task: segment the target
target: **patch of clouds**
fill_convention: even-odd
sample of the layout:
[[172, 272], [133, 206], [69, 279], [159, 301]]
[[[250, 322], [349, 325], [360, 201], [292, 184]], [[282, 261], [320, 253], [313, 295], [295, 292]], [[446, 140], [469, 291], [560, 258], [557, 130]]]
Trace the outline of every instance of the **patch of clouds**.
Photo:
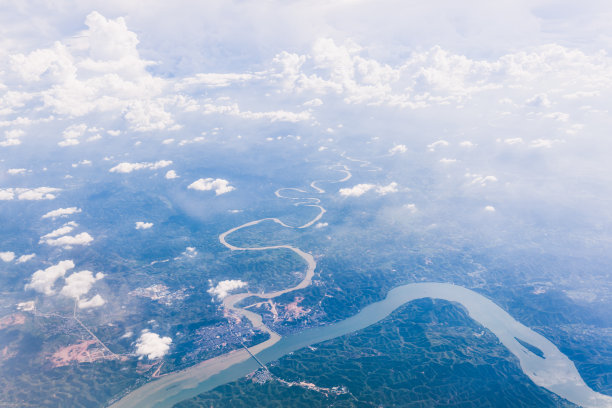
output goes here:
[[43, 242], [51, 246], [59, 246], [65, 249], [70, 249], [76, 245], [82, 246], [87, 245], [93, 241], [93, 237], [87, 232], [83, 232], [78, 234], [74, 236], [65, 235], [56, 239], [47, 239]]
[[190, 258], [196, 257], [198, 253], [197, 250], [193, 247], [186, 247], [186, 250], [181, 254], [183, 255]]
[[359, 197], [368, 192], [369, 191], [374, 190], [377, 194], [381, 195], [385, 195], [390, 193], [394, 193], [398, 192], [398, 185], [396, 182], [392, 182], [385, 186], [381, 185], [369, 184], [366, 183], [362, 184], [358, 184], [352, 187], [348, 188], [341, 188], [339, 191], [340, 195], [346, 197]]
[[139, 221], [135, 223], [135, 229], [138, 230], [144, 230], [152, 228], [154, 224], [149, 222], [145, 222]]
[[87, 125], [83, 124], [74, 124], [65, 129], [62, 133], [63, 140], [57, 143], [60, 147], [64, 147], [77, 145], [80, 143], [79, 139], [87, 130]]
[[385, 186], [377, 186], [375, 190], [377, 194], [382, 195], [390, 194], [391, 193], [395, 193], [399, 191], [398, 188], [398, 183], [396, 182], [392, 182]]
[[484, 211], [489, 212], [495, 212], [496, 210], [494, 206], [488, 205], [486, 207], [485, 205]]
[[200, 191], [209, 191], [214, 190], [216, 195], [224, 194], [235, 190], [235, 187], [230, 185], [228, 180], [217, 178], [218, 179], [208, 178], [205, 179], [201, 178], [188, 185], [188, 189], [192, 189]]
[[7, 172], [10, 175], [16, 175], [23, 174], [27, 172], [27, 169], [23, 168], [10, 168], [12, 169], [8, 169]]
[[25, 133], [22, 129], [11, 129], [4, 131], [4, 140], [0, 141], [0, 147], [16, 146], [22, 144], [20, 139]]
[[42, 218], [44, 219], [49, 218], [55, 219], [59, 217], [64, 217], [82, 212], [81, 208], [75, 207], [69, 207], [67, 208], [60, 208], [48, 212], [41, 217]]
[[173, 161], [167, 160], [161, 160], [156, 162], [145, 162], [135, 163], [123, 162], [111, 168], [108, 172], [115, 173], [123, 173], [125, 174], [133, 172], [133, 171], [145, 169], [154, 170], [166, 167], [171, 165]]
[[0, 252], [0, 260], [4, 261], [5, 262], [9, 262], [13, 261], [15, 257], [15, 253], [11, 251], [7, 251], [3, 252]]
[[62, 226], [62, 227], [56, 229], [51, 232], [46, 234], [41, 237], [41, 241], [42, 241], [49, 238], [53, 238], [68, 234], [74, 230], [74, 228], [78, 227], [77, 223], [73, 221], [70, 221]]
[[466, 177], [470, 179], [470, 184], [475, 184], [483, 186], [485, 186], [490, 183], [499, 181], [497, 180], [499, 179], [495, 176], [491, 175], [486, 176], [479, 174], [466, 173], [465, 176]]
[[396, 144], [393, 148], [389, 149], [389, 153], [392, 155], [394, 155], [400, 153], [404, 153], [407, 151], [407, 147], [405, 145], [401, 144], [397, 145]]
[[93, 237], [89, 233], [85, 232], [80, 233], [73, 236], [67, 235], [75, 229], [79, 225], [72, 221], [65, 224], [61, 227], [41, 237], [39, 242], [52, 246], [59, 246], [65, 249], [70, 249], [76, 245], [87, 245], [93, 241]]
[[176, 172], [175, 170], [170, 170], [166, 172], [165, 177], [167, 179], [175, 179], [179, 177]]
[[73, 273], [66, 278], [64, 287], [60, 290], [60, 295], [77, 299], [88, 293], [95, 282], [104, 278], [104, 274], [99, 272], [94, 276], [93, 272], [86, 270]]
[[146, 356], [149, 359], [156, 359], [161, 358], [168, 353], [172, 339], [169, 337], [161, 337], [156, 333], [150, 332], [147, 330], [143, 330], [140, 336], [136, 342], [136, 348], [135, 353], [141, 358]]
[[340, 195], [347, 197], [358, 197], [362, 195], [376, 187], [374, 184], [369, 184], [363, 183], [365, 184], [358, 184], [352, 187], [348, 188], [341, 188], [339, 191]]
[[448, 158], [442, 158], [438, 161], [441, 163], [446, 164], [451, 164], [457, 162], [457, 160], [456, 159]]
[[37, 188], [8, 188], [0, 189], [0, 200], [14, 200], [14, 199], [31, 201], [42, 200], [52, 200], [56, 198], [56, 193], [62, 190], [58, 188], [46, 187], [39, 187]]
[[56, 281], [64, 276], [66, 272], [74, 268], [74, 262], [71, 260], [64, 260], [55, 265], [53, 265], [45, 269], [37, 270], [31, 277], [29, 283], [25, 285], [25, 290], [31, 289], [46, 295], [51, 295], [55, 293], [53, 287]]
[[16, 263], [21, 264], [29, 261], [36, 257], [36, 254], [34, 253], [30, 254], [26, 254], [22, 255], [17, 259]]
[[410, 203], [403, 205], [403, 208], [407, 209], [409, 212], [414, 214], [415, 213], [418, 211], [417, 206], [413, 203]]
[[106, 302], [98, 293], [91, 298], [87, 300], [78, 300], [77, 304], [79, 309], [83, 309], [94, 308], [103, 306]]
[[328, 226], [329, 224], [326, 222], [320, 222], [316, 224], [315, 223], [315, 228], [318, 229], [324, 228]]
[[561, 143], [565, 142], [563, 140], [555, 139], [545, 139], [539, 138], [541, 139], [536, 139], [530, 142], [529, 145], [530, 148], [550, 148], [556, 143]]
[[439, 140], [437, 141], [432, 143], [427, 146], [428, 150], [431, 152], [435, 151], [437, 148], [442, 147], [447, 147], [449, 146], [449, 142], [445, 140]]
[[212, 286], [206, 291], [210, 294], [220, 300], [228, 296], [231, 291], [242, 288], [247, 286], [247, 283], [240, 280], [226, 280], [218, 282], [217, 285], [213, 286], [211, 281], [208, 283]]

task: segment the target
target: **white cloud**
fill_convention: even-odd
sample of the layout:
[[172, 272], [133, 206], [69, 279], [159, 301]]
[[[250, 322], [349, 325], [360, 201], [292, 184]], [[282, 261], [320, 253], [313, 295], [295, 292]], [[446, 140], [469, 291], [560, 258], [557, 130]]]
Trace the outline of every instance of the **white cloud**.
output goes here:
[[394, 193], [398, 192], [398, 186], [397, 182], [392, 182], [385, 186], [377, 186], [375, 191], [380, 195], [385, 195], [390, 193]]
[[440, 163], [447, 164], [455, 163], [457, 161], [456, 159], [448, 158], [443, 158], [439, 160]]
[[4, 261], [5, 262], [12, 262], [15, 257], [15, 253], [10, 251], [5, 251], [7, 252], [0, 252], [0, 260]]
[[60, 217], [65, 217], [72, 214], [81, 213], [82, 211], [80, 208], [76, 207], [70, 207], [66, 208], [59, 208], [55, 210], [50, 211], [42, 216], [43, 219], [48, 218], [52, 218], [54, 219]]
[[154, 223], [144, 222], [139, 221], [135, 223], [135, 229], [140, 230], [148, 229], [153, 227]]
[[109, 172], [120, 173], [130, 173], [136, 170], [147, 169], [154, 170], [166, 167], [172, 164], [172, 161], [166, 160], [162, 160], [155, 162], [145, 162], [135, 163], [123, 162], [115, 166], [109, 170]]
[[165, 178], [168, 179], [175, 179], [179, 177], [176, 172], [175, 170], [170, 170], [165, 174]]
[[521, 144], [523, 143], [523, 139], [519, 137], [515, 137], [517, 138], [508, 138], [504, 139], [504, 143], [510, 145]]
[[23, 174], [28, 170], [24, 168], [11, 168], [13, 169], [8, 169], [7, 172], [8, 174], [13, 175]]
[[557, 139], [551, 140], [553, 139], [536, 139], [529, 143], [529, 147], [534, 148], [550, 148], [556, 143], [560, 143], [564, 141]]
[[415, 204], [411, 203], [407, 204], [406, 203], [403, 207], [412, 213], [416, 213], [418, 210]]
[[78, 303], [78, 307], [81, 309], [93, 308], [103, 306], [106, 302], [98, 293], [91, 298], [87, 300], [79, 300]]
[[217, 285], [213, 287], [210, 281], [211, 287], [207, 292], [212, 295], [217, 297], [218, 300], [221, 300], [227, 296], [232, 291], [241, 288], [246, 287], [247, 283], [240, 280], [223, 280], [225, 281], [220, 281]]
[[26, 188], [8, 188], [0, 189], [0, 200], [12, 200], [16, 198], [19, 200], [51, 200], [56, 198], [55, 193], [61, 190], [57, 188], [45, 187], [32, 188], [34, 189]]
[[461, 147], [470, 148], [475, 146], [475, 144], [473, 142], [469, 141], [466, 140], [459, 143], [459, 144]]
[[0, 141], [0, 147], [16, 146], [21, 144], [21, 142], [20, 138], [24, 135], [24, 131], [20, 129], [10, 129], [12, 130], [7, 130], [4, 132], [5, 138], [4, 140]]
[[16, 263], [21, 264], [19, 263], [24, 263], [36, 257], [36, 254], [34, 253], [30, 254], [26, 254], [22, 255], [17, 259]]
[[347, 197], [358, 197], [362, 195], [371, 190], [374, 190], [377, 194], [382, 195], [398, 192], [398, 185], [396, 182], [392, 182], [385, 186], [380, 185], [368, 184], [359, 184], [349, 188], [341, 188], [339, 191], [340, 195]]
[[83, 232], [78, 234], [74, 236], [65, 235], [55, 239], [49, 238], [42, 241], [46, 244], [52, 246], [58, 246], [62, 247], [66, 249], [71, 249], [75, 245], [87, 245], [93, 241], [93, 237], [87, 232]]
[[491, 206], [492, 205], [488, 205], [486, 206], [485, 206], [484, 210], [487, 212], [494, 212], [496, 211], [495, 207]]
[[322, 100], [318, 98], [314, 98], [314, 99], [307, 101], [303, 103], [303, 106], [314, 107], [320, 106], [323, 105], [323, 101]]
[[340, 195], [348, 197], [358, 197], [364, 194], [370, 190], [376, 187], [374, 184], [359, 184], [349, 188], [341, 188], [339, 191]]
[[87, 125], [83, 124], [74, 124], [65, 129], [62, 133], [63, 140], [57, 143], [61, 147], [78, 145], [80, 143], [78, 138], [82, 136], [87, 130]]
[[483, 186], [486, 186], [488, 183], [497, 182], [498, 180], [496, 176], [490, 175], [486, 176], [478, 174], [466, 173], [465, 176], [466, 177], [471, 179], [470, 184], [475, 184]]
[[65, 279], [65, 286], [60, 290], [60, 295], [77, 299], [86, 294], [87, 294], [95, 282], [103, 278], [104, 274], [98, 272], [95, 276], [91, 271], [85, 270], [83, 271], [73, 273]]
[[166, 139], [162, 141], [162, 144], [167, 144], [165, 145], [173, 143], [176, 140], [173, 138], [168, 138], [170, 139]]
[[195, 247], [186, 247], [186, 250], [181, 254], [189, 258], [194, 258], [198, 253]]
[[235, 190], [235, 187], [229, 185], [229, 181], [222, 179], [216, 178], [218, 179], [209, 178], [203, 179], [201, 178], [192, 183], [188, 187], [188, 189], [192, 189], [200, 191], [207, 191], [214, 190], [216, 195], [224, 194]]
[[448, 142], [444, 140], [440, 140], [430, 144], [427, 146], [428, 150], [432, 152], [436, 150], [439, 147], [445, 147], [449, 146], [449, 142]]
[[169, 337], [161, 337], [157, 334], [144, 330], [141, 334], [136, 343], [136, 349], [135, 353], [141, 357], [145, 356], [149, 359], [155, 359], [163, 357], [169, 350], [172, 339]]
[[407, 147], [405, 145], [401, 144], [399, 145], [395, 145], [393, 148], [389, 149], [389, 153], [392, 155], [399, 153], [404, 153], [407, 151]]
[[72, 221], [65, 224], [61, 227], [56, 229], [49, 233], [44, 235], [41, 237], [41, 241], [42, 241], [49, 238], [54, 238], [60, 236], [65, 235], [73, 231], [75, 227], [78, 227], [78, 224], [73, 221]]
[[328, 223], [327, 222], [321, 223], [323, 222], [318, 222], [320, 223], [315, 224], [315, 228], [320, 229], [320, 228], [324, 228], [328, 226]]
[[57, 265], [51, 266], [43, 270], [37, 270], [32, 276], [29, 283], [25, 285], [25, 289], [32, 289], [38, 292], [48, 295], [52, 295], [54, 292], [53, 287], [57, 279], [63, 277], [67, 271], [74, 268], [74, 263], [70, 260], [60, 261]]

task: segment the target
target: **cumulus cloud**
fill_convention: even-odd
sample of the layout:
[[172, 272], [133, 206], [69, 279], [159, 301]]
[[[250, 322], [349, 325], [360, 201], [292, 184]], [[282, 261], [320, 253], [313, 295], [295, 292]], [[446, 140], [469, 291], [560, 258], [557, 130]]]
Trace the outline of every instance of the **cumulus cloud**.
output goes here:
[[23, 136], [24, 132], [24, 131], [20, 129], [10, 129], [12, 130], [7, 130], [4, 132], [4, 136], [5, 136], [4, 140], [0, 141], [0, 147], [16, 146], [21, 144], [21, 140], [19, 139]]
[[488, 205], [486, 206], [485, 206], [484, 210], [487, 212], [494, 212], [496, 211], [495, 207], [491, 206], [492, 205]]
[[74, 264], [72, 260], [64, 260], [43, 270], [37, 270], [32, 276], [29, 283], [25, 285], [25, 289], [32, 289], [38, 292], [48, 295], [54, 294], [54, 290], [53, 287], [57, 279], [58, 279], [64, 276], [66, 272], [74, 268]]
[[161, 160], [156, 162], [145, 162], [135, 163], [123, 162], [111, 168], [108, 172], [119, 173], [130, 173], [137, 170], [146, 169], [154, 170], [166, 167], [171, 165], [173, 161], [165, 160]]
[[78, 234], [74, 236], [65, 235], [55, 239], [47, 239], [43, 242], [51, 246], [58, 246], [62, 247], [66, 249], [71, 249], [75, 245], [87, 245], [93, 241], [93, 237], [87, 232], [83, 232]]
[[398, 192], [398, 185], [396, 182], [392, 182], [385, 186], [381, 185], [369, 184], [359, 184], [349, 188], [341, 188], [339, 191], [340, 195], [347, 197], [357, 197], [361, 196], [371, 190], [374, 190], [377, 194], [382, 195]]
[[78, 304], [79, 309], [83, 309], [92, 308], [103, 306], [106, 302], [98, 293], [91, 298], [87, 300], [78, 300], [77, 306]]
[[216, 296], [218, 300], [221, 300], [227, 296], [232, 291], [236, 289], [242, 288], [247, 286], [247, 283], [240, 280], [225, 280], [219, 282], [216, 286], [212, 286], [212, 282], [208, 282], [211, 284], [211, 288], [207, 292], [213, 296]]
[[60, 208], [48, 212], [42, 216], [43, 219], [47, 218], [51, 218], [54, 219], [60, 217], [64, 217], [78, 213], [81, 213], [82, 211], [80, 208], [76, 207], [69, 207], [67, 208]]
[[72, 221], [65, 224], [61, 227], [45, 235], [40, 238], [40, 243], [44, 243], [51, 246], [59, 246], [67, 249], [71, 249], [73, 245], [87, 245], [94, 240], [89, 233], [85, 232], [72, 236], [66, 235], [74, 230], [79, 225]]
[[437, 148], [441, 147], [445, 147], [449, 146], [449, 142], [448, 142], [445, 140], [440, 140], [430, 144], [427, 146], [428, 150], [432, 152], [436, 150]]
[[45, 239], [58, 237], [64, 235], [65, 235], [73, 231], [75, 227], [78, 227], [78, 224], [73, 221], [72, 221], [65, 224], [61, 227], [56, 229], [51, 232], [46, 234], [41, 237], [41, 241], [44, 241]]
[[19, 263], [24, 263], [36, 257], [36, 254], [34, 253], [30, 254], [26, 254], [22, 255], [17, 259], [16, 263], [21, 264]]
[[0, 252], [0, 260], [4, 261], [5, 262], [12, 262], [15, 257], [15, 253], [10, 251], [5, 251], [7, 252]]
[[340, 195], [348, 197], [358, 197], [364, 194], [377, 186], [373, 185], [375, 184], [359, 184], [349, 188], [341, 188], [339, 191]]
[[141, 334], [136, 343], [136, 355], [143, 357], [145, 356], [149, 359], [156, 359], [162, 357], [168, 353], [172, 339], [169, 337], [162, 337], [155, 333], [144, 330]]
[[320, 223], [315, 224], [315, 228], [320, 229], [320, 228], [324, 228], [328, 226], [328, 223], [324, 222], [326, 223], [318, 222]]
[[412, 213], [416, 213], [418, 210], [415, 204], [413, 203], [408, 203], [410, 204], [405, 204], [403, 207]]
[[24, 168], [11, 168], [13, 169], [8, 169], [7, 172], [8, 174], [13, 175], [23, 174], [28, 170]]
[[0, 200], [13, 200], [13, 199], [34, 201], [37, 200], [51, 200], [56, 198], [55, 194], [61, 190], [57, 188], [45, 187], [32, 188], [34, 189], [26, 188], [10, 188], [0, 189]]
[[470, 184], [474, 184], [478, 185], [485, 186], [490, 183], [498, 181], [497, 177], [492, 175], [485, 176], [480, 174], [465, 173], [465, 177], [466, 177], [470, 179]]
[[77, 299], [88, 293], [91, 288], [96, 281], [102, 279], [105, 275], [102, 273], [98, 273], [94, 276], [92, 272], [88, 270], [73, 273], [65, 279], [65, 286], [60, 290], [60, 295]]
[[396, 182], [392, 182], [385, 186], [377, 186], [376, 188], [376, 192], [380, 195], [385, 195], [390, 193], [394, 193], [398, 192], [398, 185]]
[[154, 223], [144, 222], [139, 221], [135, 223], [135, 229], [140, 230], [148, 229], [153, 227]]
[[200, 191], [207, 191], [214, 190], [216, 195], [224, 194], [235, 190], [235, 187], [229, 185], [229, 181], [222, 179], [216, 178], [218, 179], [209, 178], [203, 179], [201, 178], [192, 183], [188, 187], [188, 189], [192, 189]]
[[405, 145], [401, 144], [399, 145], [395, 145], [393, 148], [389, 149], [389, 153], [392, 155], [399, 153], [404, 153], [407, 151], [407, 147]]
[[165, 178], [168, 179], [175, 179], [179, 177], [176, 172], [175, 170], [170, 170], [165, 174]]

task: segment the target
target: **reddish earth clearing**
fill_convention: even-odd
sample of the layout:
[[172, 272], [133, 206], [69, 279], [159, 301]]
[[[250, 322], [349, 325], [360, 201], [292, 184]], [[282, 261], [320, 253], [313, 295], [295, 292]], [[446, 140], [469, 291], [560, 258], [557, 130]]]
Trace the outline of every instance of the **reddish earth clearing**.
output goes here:
[[105, 354], [105, 350], [99, 346], [96, 340], [84, 340], [74, 344], [61, 348], [49, 357], [53, 367], [60, 367], [68, 365], [73, 362], [82, 363], [92, 363], [99, 360], [110, 359], [114, 359], [118, 357]]
[[25, 323], [25, 315], [17, 313], [11, 315], [5, 316], [1, 318], [0, 319], [0, 330], [14, 325], [20, 325]]

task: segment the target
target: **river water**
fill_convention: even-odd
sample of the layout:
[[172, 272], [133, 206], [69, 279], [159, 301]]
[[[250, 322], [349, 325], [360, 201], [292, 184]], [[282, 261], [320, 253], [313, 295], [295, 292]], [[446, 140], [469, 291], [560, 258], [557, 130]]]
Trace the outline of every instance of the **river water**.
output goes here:
[[[460, 286], [442, 283], [416, 283], [405, 285], [392, 289], [384, 300], [367, 306], [357, 314], [340, 322], [311, 329], [285, 337], [270, 347], [256, 355], [264, 364], [307, 346], [344, 335], [367, 327], [380, 321], [402, 305], [413, 300], [428, 297], [460, 303], [468, 312], [470, 317], [494, 333], [503, 345], [519, 359], [522, 370], [536, 384], [578, 405], [586, 407], [612, 407], [612, 397], [595, 392], [585, 384], [572, 361], [553, 344], [544, 337], [518, 322], [509, 314], [489, 299], [473, 291]], [[194, 376], [186, 376], [189, 370], [169, 374], [138, 389], [114, 406], [152, 407], [159, 408], [171, 407], [179, 402], [240, 378], [258, 368], [258, 364], [251, 358], [229, 367], [200, 381]], [[533, 353], [518, 342], [517, 338], [538, 348], [543, 352], [544, 358]]]

